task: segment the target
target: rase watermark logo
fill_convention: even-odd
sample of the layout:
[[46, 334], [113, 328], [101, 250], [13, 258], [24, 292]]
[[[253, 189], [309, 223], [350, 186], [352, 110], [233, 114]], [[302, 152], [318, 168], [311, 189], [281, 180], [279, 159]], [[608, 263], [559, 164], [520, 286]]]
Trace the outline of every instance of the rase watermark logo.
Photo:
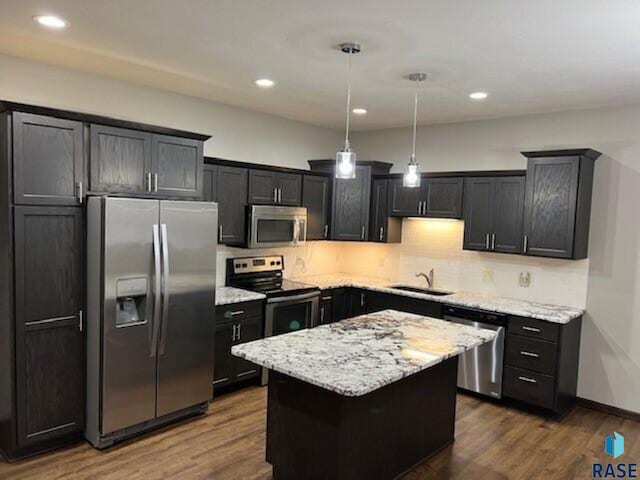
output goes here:
[[[615, 464], [609, 463], [605, 464], [595, 463], [592, 466], [592, 478], [638, 478], [637, 473], [637, 463], [619, 463]], [[605, 453], [616, 459], [624, 453], [624, 437], [616, 431], [613, 434], [606, 437], [605, 442]]]

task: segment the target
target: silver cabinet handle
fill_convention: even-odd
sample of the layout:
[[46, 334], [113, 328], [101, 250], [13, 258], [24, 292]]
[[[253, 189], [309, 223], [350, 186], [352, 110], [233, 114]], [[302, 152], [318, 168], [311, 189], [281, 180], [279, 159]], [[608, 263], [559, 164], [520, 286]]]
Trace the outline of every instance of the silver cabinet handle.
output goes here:
[[83, 190], [83, 182], [81, 181], [77, 183], [77, 190], [78, 200], [81, 205], [83, 202], [83, 195], [84, 197]]
[[328, 236], [328, 224], [325, 224], [324, 227], [324, 238], [327, 238]]
[[273, 202], [276, 203], [277, 203], [277, 190], [278, 189], [274, 188], [273, 193]]
[[153, 188], [155, 193], [159, 192], [158, 191], [158, 173], [154, 173], [154, 188]]
[[223, 227], [221, 223], [219, 226], [219, 241], [222, 242], [223, 238]]
[[382, 241], [383, 241], [384, 235], [384, 227], [381, 226], [380, 229], [379, 236], [379, 240]]
[[520, 376], [519, 375], [518, 380], [530, 383], [537, 384], [537, 381], [534, 379], [528, 377]]
[[490, 248], [490, 234], [488, 233], [487, 232], [486, 237], [485, 246], [486, 250], [489, 250]]
[[238, 327], [237, 330], [237, 339], [238, 341], [241, 340], [241, 326], [243, 325], [239, 324], [236, 326]]
[[281, 189], [278, 189], [278, 203], [282, 203], [282, 193]]
[[422, 201], [419, 201], [418, 206], [418, 215], [421, 215], [422, 213]]
[[83, 332], [83, 310], [80, 310], [78, 314], [79, 320], [79, 332]]
[[236, 338], [237, 330], [237, 326], [235, 323], [232, 327], [232, 342], [235, 342]]
[[149, 192], [153, 191], [152, 190], [152, 183], [151, 176], [152, 176], [151, 172], [148, 172], [146, 175], [146, 190]]
[[320, 309], [320, 323], [324, 323], [325, 309], [326, 308], [322, 307]]
[[491, 239], [491, 250], [495, 250], [495, 240], [496, 236], [495, 233], [493, 233]]
[[361, 307], [364, 307], [365, 303], [365, 294], [363, 293], [360, 294], [361, 299], [360, 304]]
[[540, 333], [542, 331], [538, 328], [532, 327], [524, 325], [522, 326], [522, 330], [528, 331], [536, 333]]
[[320, 298], [323, 300], [326, 301], [332, 300], [332, 296], [325, 296]]
[[253, 369], [251, 370], [237, 374], [236, 377], [239, 378], [252, 374], [257, 372], [257, 370], [255, 369]]
[[243, 310], [240, 310], [236, 311], [232, 311], [228, 313], [232, 316], [234, 316], [243, 314], [246, 312]]
[[526, 235], [524, 235], [523, 240], [523, 249], [524, 253], [527, 253], [528, 247], [528, 236]]
[[365, 227], [366, 226], [362, 225], [361, 230], [361, 239], [364, 240], [365, 238]]
[[229, 380], [229, 377], [224, 377], [214, 381], [213, 384], [214, 385], [224, 382]]
[[539, 358], [539, 354], [534, 353], [532, 352], [524, 351], [520, 351], [520, 354], [524, 356], [535, 358]]

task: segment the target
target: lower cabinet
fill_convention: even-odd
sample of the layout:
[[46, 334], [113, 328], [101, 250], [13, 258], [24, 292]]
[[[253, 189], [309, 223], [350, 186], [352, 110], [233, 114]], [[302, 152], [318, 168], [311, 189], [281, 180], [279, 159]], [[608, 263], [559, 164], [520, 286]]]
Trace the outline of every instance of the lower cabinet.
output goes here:
[[332, 323], [334, 322], [333, 307], [333, 294], [331, 290], [326, 291], [322, 291], [320, 296], [319, 309], [318, 325], [322, 325]]
[[414, 298], [382, 292], [372, 291], [367, 291], [367, 311], [370, 313], [388, 309], [438, 318], [442, 318], [442, 305], [438, 302]]
[[263, 302], [259, 301], [220, 306], [216, 307], [216, 324], [214, 344], [214, 370], [213, 387], [217, 388], [230, 385], [240, 381], [258, 377], [261, 373], [261, 367], [231, 354], [231, 348], [236, 345], [263, 338], [263, 326], [264, 322], [263, 307]]
[[358, 316], [367, 313], [367, 290], [356, 288], [349, 288], [346, 293], [345, 300], [346, 304], [345, 305], [346, 314], [347, 318]]

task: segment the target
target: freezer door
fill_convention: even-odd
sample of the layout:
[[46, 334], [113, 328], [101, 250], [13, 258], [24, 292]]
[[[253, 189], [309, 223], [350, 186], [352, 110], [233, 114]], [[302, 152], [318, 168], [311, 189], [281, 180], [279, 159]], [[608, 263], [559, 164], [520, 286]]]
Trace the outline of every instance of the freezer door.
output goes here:
[[103, 202], [104, 240], [103, 252], [104, 296], [102, 326], [103, 330], [102, 371], [102, 419], [101, 434], [107, 434], [154, 418], [156, 414], [156, 353], [153, 343], [154, 316], [159, 317], [158, 306], [154, 307], [156, 279], [156, 268], [160, 259], [157, 241], [154, 250], [154, 226], [159, 223], [159, 201], [116, 198], [105, 198]]
[[218, 213], [216, 203], [198, 202], [161, 201], [160, 213], [163, 259], [163, 309], [158, 351], [158, 374], [157, 415], [161, 416], [209, 400], [212, 394], [213, 366], [213, 346], [215, 299], [216, 258]]

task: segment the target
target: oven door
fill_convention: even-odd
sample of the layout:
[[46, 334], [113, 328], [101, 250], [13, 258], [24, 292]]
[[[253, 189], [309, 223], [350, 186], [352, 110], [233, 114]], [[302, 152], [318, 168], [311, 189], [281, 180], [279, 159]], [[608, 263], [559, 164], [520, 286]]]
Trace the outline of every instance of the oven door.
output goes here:
[[265, 337], [273, 336], [292, 332], [316, 326], [317, 322], [319, 307], [319, 291], [292, 296], [277, 298], [271, 298], [267, 300], [265, 324]]
[[248, 218], [247, 243], [247, 248], [264, 248], [286, 246], [298, 246], [304, 244], [306, 240], [306, 219], [307, 215], [306, 208], [290, 207], [250, 206]]

